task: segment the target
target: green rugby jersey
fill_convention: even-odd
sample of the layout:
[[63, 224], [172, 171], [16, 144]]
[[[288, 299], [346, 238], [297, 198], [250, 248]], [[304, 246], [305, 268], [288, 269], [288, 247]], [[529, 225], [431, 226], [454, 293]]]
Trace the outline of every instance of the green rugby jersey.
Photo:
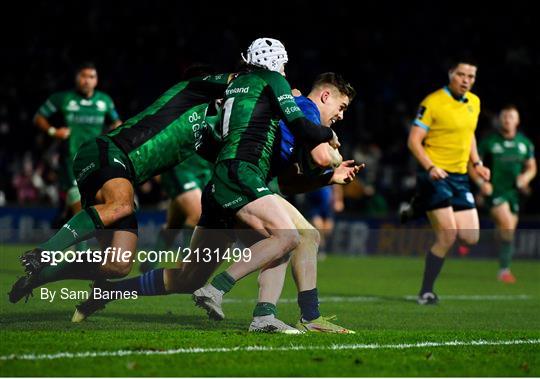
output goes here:
[[207, 124], [205, 119], [209, 104], [213, 100], [222, 97], [228, 82], [229, 74], [222, 74], [197, 78], [179, 83], [167, 91], [145, 110], [127, 121], [122, 126], [107, 134], [112, 140], [129, 158], [133, 166], [136, 182], [143, 182], [149, 178], [173, 167], [190, 156], [200, 147]]
[[504, 138], [500, 133], [496, 132], [484, 138], [479, 144], [478, 151], [485, 165], [491, 169], [491, 180], [494, 189], [494, 193], [500, 193], [516, 188], [516, 178], [523, 170], [525, 162], [529, 159], [534, 157], [534, 146], [530, 140], [521, 133], [517, 133], [515, 137], [509, 140]]
[[[70, 131], [69, 139], [62, 141], [61, 150], [62, 159], [72, 160], [77, 150], [83, 143], [100, 135], [106, 131], [106, 127], [115, 121], [120, 120], [112, 100], [108, 95], [100, 91], [95, 91], [92, 97], [88, 98], [85, 97], [75, 90], [53, 93], [38, 110], [38, 114], [48, 119], [51, 123], [57, 127], [68, 127]], [[53, 117], [58, 118], [52, 122]]]
[[243, 160], [258, 166], [264, 175], [268, 175], [270, 168], [274, 142], [277, 136], [279, 125], [279, 120], [283, 119], [290, 127], [291, 132], [302, 142], [308, 141], [316, 144], [332, 140], [332, 129], [320, 126], [307, 120], [293, 98], [289, 84], [281, 74], [269, 70], [261, 69], [245, 73], [240, 75], [231, 82], [225, 92], [222, 121], [223, 145], [216, 162], [232, 159]]

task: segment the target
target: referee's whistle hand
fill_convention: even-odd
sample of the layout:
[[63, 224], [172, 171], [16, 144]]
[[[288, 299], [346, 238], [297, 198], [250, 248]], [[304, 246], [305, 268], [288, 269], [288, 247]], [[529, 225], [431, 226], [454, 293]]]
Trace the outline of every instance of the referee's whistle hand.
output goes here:
[[434, 167], [434, 168], [430, 170], [429, 174], [431, 179], [434, 180], [441, 180], [447, 177], [448, 177], [448, 173], [442, 169], [438, 167]]

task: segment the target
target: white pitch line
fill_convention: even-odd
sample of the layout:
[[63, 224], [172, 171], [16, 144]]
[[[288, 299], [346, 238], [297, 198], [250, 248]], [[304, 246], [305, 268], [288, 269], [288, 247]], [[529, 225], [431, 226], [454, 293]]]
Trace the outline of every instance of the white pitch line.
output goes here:
[[[418, 296], [411, 295], [406, 296], [399, 296], [386, 298], [377, 296], [340, 296], [320, 297], [319, 300], [322, 303], [362, 302], [369, 302], [386, 301], [394, 299], [411, 300], [416, 300]], [[495, 301], [502, 300], [506, 301], [519, 300], [529, 300], [533, 298], [531, 295], [520, 295], [454, 295], [438, 296], [442, 300], [485, 301]], [[249, 303], [256, 302], [256, 299], [226, 298], [222, 300], [225, 303]], [[298, 299], [292, 298], [285, 298], [278, 301], [281, 303], [296, 303]]]
[[184, 348], [165, 350], [120, 350], [116, 351], [86, 352], [70, 353], [72, 352], [61, 352], [53, 354], [23, 354], [19, 355], [15, 354], [0, 356], [0, 361], [25, 360], [31, 361], [82, 358], [111, 357], [140, 356], [166, 355], [189, 354], [214, 353], [253, 352], [315, 351], [326, 350], [338, 351], [339, 350], [376, 350], [389, 349], [398, 350], [429, 347], [479, 346], [536, 345], [540, 344], [540, 339], [524, 340], [518, 340], [494, 341], [483, 340], [463, 341], [424, 342], [401, 344], [335, 344], [323, 346], [316, 346], [294, 345], [277, 347], [261, 346], [225, 347], [195, 348]]

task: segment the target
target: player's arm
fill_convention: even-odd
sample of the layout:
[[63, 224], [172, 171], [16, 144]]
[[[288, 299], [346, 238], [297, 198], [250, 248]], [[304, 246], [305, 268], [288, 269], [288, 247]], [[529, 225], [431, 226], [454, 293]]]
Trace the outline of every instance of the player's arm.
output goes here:
[[524, 170], [516, 179], [516, 184], [519, 190], [526, 190], [528, 187], [530, 182], [533, 180], [537, 173], [537, 163], [535, 158], [532, 157], [525, 161], [524, 166]]
[[113, 130], [120, 126], [122, 122], [117, 111], [113, 102], [112, 99], [109, 99], [108, 109], [107, 113], [107, 117], [110, 121], [109, 126], [109, 131]]
[[122, 122], [114, 104], [113, 100], [109, 97], [108, 96], [107, 107], [107, 111], [106, 115], [108, 120], [109, 120], [109, 131], [113, 130], [120, 126]]
[[[480, 190], [481, 194], [485, 196], [490, 196], [493, 192], [493, 187], [491, 183], [480, 176], [473, 166], [473, 164], [470, 160], [468, 163], [468, 170], [469, 176], [473, 182], [477, 185]], [[486, 141], [482, 141], [477, 149], [478, 155], [478, 159], [482, 161], [486, 156], [490, 152], [486, 145]]]
[[353, 181], [357, 173], [365, 167], [365, 164], [356, 165], [353, 160], [343, 161], [339, 167], [324, 174], [314, 177], [302, 174], [298, 166], [293, 164], [289, 170], [278, 178], [278, 182], [281, 190], [285, 195], [290, 195], [309, 192], [324, 186], [334, 184], [338, 184], [342, 185], [347, 184]]
[[411, 128], [408, 139], [408, 147], [411, 152], [420, 165], [429, 173], [431, 179], [436, 180], [440, 180], [445, 178], [449, 175], [441, 168], [435, 166], [425, 151], [423, 144], [423, 140], [424, 140], [427, 134], [427, 130], [423, 127], [414, 124]]
[[236, 75], [232, 73], [221, 73], [223, 74], [210, 75], [194, 78], [189, 80], [190, 84], [197, 89], [206, 96], [211, 99], [218, 99], [224, 97], [224, 92], [230, 82]]
[[341, 164], [343, 159], [341, 155], [338, 150], [333, 148], [327, 143], [323, 143], [318, 145], [310, 151], [311, 158], [316, 165], [322, 168], [336, 168]]
[[335, 212], [343, 212], [344, 208], [344, 191], [342, 186], [338, 185], [333, 185], [333, 208]]
[[120, 126], [121, 124], [122, 126], [122, 122], [121, 120], [117, 120], [113, 122], [112, 122], [109, 127], [109, 130], [113, 130]]
[[53, 94], [38, 110], [35, 115], [33, 121], [36, 126], [41, 130], [46, 133], [50, 136], [54, 138], [61, 139], [68, 139], [70, 132], [69, 128], [64, 126], [56, 127], [50, 124], [49, 120], [51, 116], [58, 112], [59, 107], [58, 96]]
[[[490, 169], [484, 166], [482, 161], [478, 152], [476, 138], [473, 134], [471, 143], [471, 147], [469, 161], [469, 172], [475, 172], [478, 176], [480, 178], [486, 181], [490, 181]], [[471, 168], [472, 165], [472, 170]]]
[[324, 142], [328, 142], [332, 147], [337, 148], [340, 146], [337, 136], [331, 128], [322, 126], [314, 123], [307, 119], [296, 103], [291, 93], [291, 89], [289, 84], [281, 74], [270, 72], [271, 76], [268, 81], [270, 88], [281, 114], [281, 118], [286, 122], [294, 136], [299, 140], [310, 144], [317, 145]]

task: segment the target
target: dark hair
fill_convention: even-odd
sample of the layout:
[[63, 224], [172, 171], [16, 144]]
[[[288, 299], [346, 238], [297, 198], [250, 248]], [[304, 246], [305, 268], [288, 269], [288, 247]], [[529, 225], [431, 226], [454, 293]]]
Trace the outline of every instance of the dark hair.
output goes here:
[[340, 93], [347, 96], [351, 102], [356, 95], [356, 92], [352, 85], [346, 81], [341, 75], [331, 72], [326, 72], [318, 75], [314, 82], [312, 87], [313, 89], [322, 85], [331, 85], [337, 88]]
[[183, 73], [182, 78], [184, 80], [188, 80], [197, 77], [205, 76], [215, 74], [215, 70], [213, 66], [209, 64], [203, 63], [194, 63], [186, 68]]
[[94, 63], [89, 61], [87, 61], [78, 65], [76, 69], [76, 74], [79, 74], [82, 70], [87, 69], [92, 69], [97, 71], [97, 69]]
[[512, 104], [507, 104], [501, 108], [500, 113], [504, 112], [502, 111], [507, 111], [514, 110], [519, 113], [519, 111], [516, 105]]
[[478, 64], [476, 60], [471, 57], [458, 57], [460, 58], [455, 58], [451, 63], [449, 69], [451, 71], [455, 70], [459, 64], [465, 64], [473, 66], [477, 68], [478, 68]]
[[262, 70], [266, 68], [259, 66], [245, 62], [242, 58], [241, 60], [239, 60], [235, 67], [235, 72], [242, 74], [244, 73], [248, 73], [253, 71]]

